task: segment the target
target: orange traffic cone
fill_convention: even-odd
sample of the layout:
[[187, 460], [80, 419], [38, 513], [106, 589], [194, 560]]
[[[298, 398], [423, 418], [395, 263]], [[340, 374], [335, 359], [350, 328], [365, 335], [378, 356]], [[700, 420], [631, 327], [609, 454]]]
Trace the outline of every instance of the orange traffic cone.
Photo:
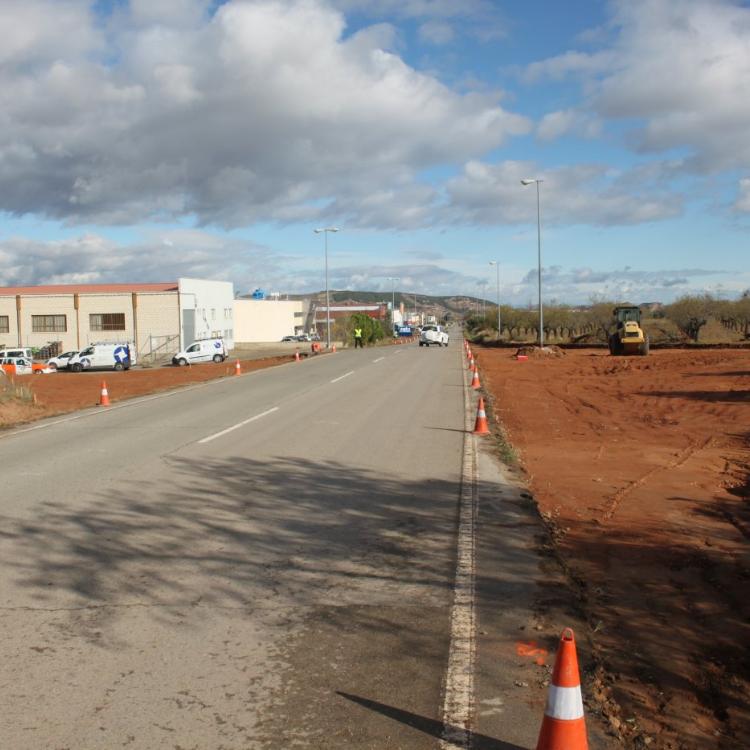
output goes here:
[[474, 357], [470, 357], [468, 361], [467, 369], [471, 370], [472, 372], [475, 368], [475, 362], [473, 358]]
[[485, 409], [484, 399], [480, 396], [479, 400], [475, 424], [473, 434], [482, 435], [490, 434]]
[[295, 354], [295, 361], [299, 362], [300, 360], [300, 355], [299, 351], [296, 351]]
[[473, 371], [473, 377], [471, 383], [471, 389], [477, 390], [481, 388], [478, 373], [478, 369], [475, 367]]
[[561, 636], [560, 645], [557, 653], [546, 705], [545, 713], [537, 744], [536, 750], [588, 750], [588, 746], [580, 684], [580, 680], [573, 629], [565, 628]]
[[107, 386], [105, 381], [102, 381], [101, 386], [101, 392], [99, 406], [110, 406], [110, 403]]
[[332, 353], [336, 353], [336, 345], [334, 344], [332, 344]]
[[241, 365], [239, 359], [236, 360], [235, 369], [235, 375], [237, 376], [241, 375]]

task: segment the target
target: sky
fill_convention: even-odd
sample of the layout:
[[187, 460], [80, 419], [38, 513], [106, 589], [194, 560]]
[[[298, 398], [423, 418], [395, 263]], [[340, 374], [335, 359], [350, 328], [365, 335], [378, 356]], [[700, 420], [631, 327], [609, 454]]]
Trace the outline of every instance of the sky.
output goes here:
[[[706, 292], [731, 300], [750, 287], [750, 3], [734, 0], [66, 0], [0, 0], [0, 285], [170, 281], [182, 276], [232, 280], [239, 294], [258, 288], [284, 295], [323, 290], [327, 236], [330, 288], [488, 297], [513, 305], [533, 305], [538, 297], [538, 207], [541, 220], [542, 292], [544, 301], [577, 304], [596, 300], [663, 301]], [[321, 227], [338, 227], [338, 233], [313, 233]]]

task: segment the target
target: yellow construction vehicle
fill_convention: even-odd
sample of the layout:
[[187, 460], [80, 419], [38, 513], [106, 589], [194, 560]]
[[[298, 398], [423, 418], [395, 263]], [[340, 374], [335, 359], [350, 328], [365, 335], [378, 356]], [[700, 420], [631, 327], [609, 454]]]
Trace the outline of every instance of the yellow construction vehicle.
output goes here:
[[611, 355], [621, 355], [634, 354], [644, 356], [649, 354], [649, 339], [641, 327], [641, 312], [638, 306], [617, 306], [613, 311], [615, 330], [609, 337], [609, 350]]

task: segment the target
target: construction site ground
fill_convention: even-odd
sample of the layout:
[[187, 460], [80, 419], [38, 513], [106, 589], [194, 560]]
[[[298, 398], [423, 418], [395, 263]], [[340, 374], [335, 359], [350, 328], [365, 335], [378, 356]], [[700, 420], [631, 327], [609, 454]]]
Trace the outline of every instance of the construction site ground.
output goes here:
[[549, 530], [548, 552], [561, 560], [588, 626], [588, 638], [599, 668], [589, 675], [584, 690], [597, 701], [626, 746], [697, 750], [750, 748], [750, 350], [654, 351], [649, 357], [612, 357], [602, 350], [579, 350], [517, 361], [511, 349], [478, 348], [475, 353], [495, 421], [497, 447], [524, 475]]

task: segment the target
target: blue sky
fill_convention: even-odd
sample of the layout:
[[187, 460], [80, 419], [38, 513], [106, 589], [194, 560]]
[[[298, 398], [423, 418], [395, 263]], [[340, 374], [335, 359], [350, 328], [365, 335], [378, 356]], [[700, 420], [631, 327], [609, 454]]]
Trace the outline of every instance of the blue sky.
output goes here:
[[496, 295], [493, 259], [500, 261], [502, 302], [524, 305], [536, 299], [536, 191], [519, 183], [524, 176], [541, 178], [543, 297], [573, 304], [595, 299], [664, 300], [706, 291], [731, 299], [750, 287], [750, 137], [750, 7], [730, 0], [652, 0], [493, 2], [489, 0], [119, 0], [6, 0], [0, 8], [0, 26], [9, 42], [0, 53], [3, 124], [0, 134], [0, 285], [171, 280], [181, 275], [231, 279], [239, 292], [259, 287], [282, 294], [321, 290], [323, 283], [323, 238], [313, 228], [335, 225], [342, 231], [329, 237], [330, 288], [391, 291], [391, 275], [405, 293]]

